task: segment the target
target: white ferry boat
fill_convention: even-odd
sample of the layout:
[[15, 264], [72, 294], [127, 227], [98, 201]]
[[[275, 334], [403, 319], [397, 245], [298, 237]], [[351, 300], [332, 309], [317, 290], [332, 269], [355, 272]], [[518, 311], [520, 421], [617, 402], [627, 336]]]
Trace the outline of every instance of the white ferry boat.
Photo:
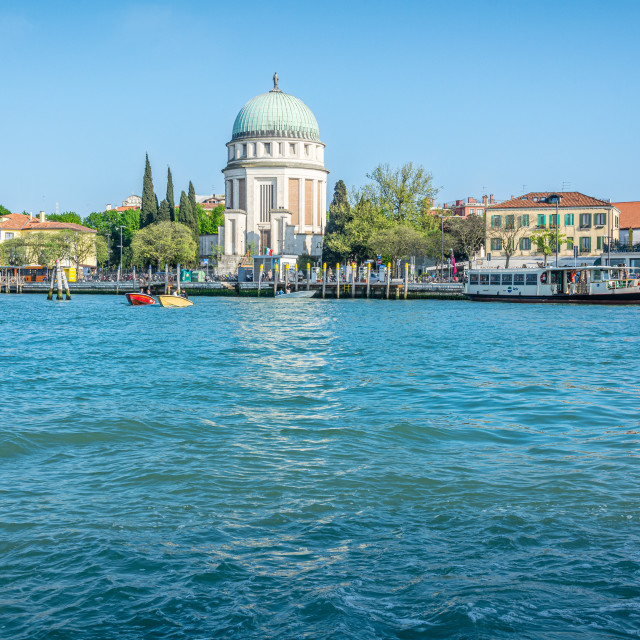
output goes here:
[[468, 272], [468, 280], [465, 286], [465, 294], [469, 299], [477, 301], [577, 303], [623, 304], [640, 304], [640, 274], [628, 268], [603, 266], [547, 267], [533, 268], [513, 268], [473, 269]]

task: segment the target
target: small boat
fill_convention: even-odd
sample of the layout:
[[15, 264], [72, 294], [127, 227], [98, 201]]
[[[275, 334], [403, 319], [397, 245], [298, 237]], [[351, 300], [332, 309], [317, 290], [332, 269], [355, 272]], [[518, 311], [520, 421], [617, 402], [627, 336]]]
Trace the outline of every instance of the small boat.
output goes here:
[[640, 304], [640, 287], [639, 274], [635, 272], [635, 268], [622, 267], [581, 265], [570, 267], [556, 267], [488, 269], [473, 269], [468, 272], [468, 281], [465, 288], [465, 294], [469, 299], [477, 301], [539, 303], [620, 304]]
[[150, 295], [138, 292], [139, 293], [126, 293], [125, 296], [129, 304], [133, 306], [153, 305], [157, 304], [156, 299]]
[[279, 293], [275, 298], [282, 299], [305, 298], [311, 298], [316, 294], [315, 290], [302, 290], [298, 291], [294, 291], [287, 293]]
[[192, 306], [193, 302], [185, 298], [180, 296], [168, 295], [159, 295], [158, 299], [160, 303], [163, 307], [170, 307], [175, 308]]

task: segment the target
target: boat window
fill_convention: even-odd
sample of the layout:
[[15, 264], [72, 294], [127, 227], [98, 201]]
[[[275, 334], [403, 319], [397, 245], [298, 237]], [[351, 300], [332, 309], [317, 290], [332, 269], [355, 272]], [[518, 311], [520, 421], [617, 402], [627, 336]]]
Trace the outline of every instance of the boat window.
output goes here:
[[499, 273], [497, 274], [490, 274], [490, 281], [491, 285], [500, 285], [500, 275]]
[[553, 284], [561, 284], [562, 280], [562, 272], [560, 271], [553, 271], [551, 272], [551, 276], [550, 283]]
[[502, 275], [502, 285], [512, 285], [513, 283], [513, 274], [509, 273], [505, 273], [503, 274]]
[[535, 273], [527, 273], [526, 276], [526, 284], [529, 285], [537, 285], [537, 274]]
[[471, 273], [470, 276], [470, 284], [474, 284], [477, 285], [479, 281], [478, 274], [476, 273]]
[[596, 282], [602, 281], [602, 271], [600, 270], [593, 270], [592, 273], [592, 280]]
[[480, 276], [480, 284], [485, 284], [485, 285], [489, 284], [489, 274], [485, 274], [481, 273]]
[[515, 274], [514, 275], [514, 280], [513, 284], [516, 285], [524, 285], [525, 279], [525, 274], [521, 273], [517, 273]]

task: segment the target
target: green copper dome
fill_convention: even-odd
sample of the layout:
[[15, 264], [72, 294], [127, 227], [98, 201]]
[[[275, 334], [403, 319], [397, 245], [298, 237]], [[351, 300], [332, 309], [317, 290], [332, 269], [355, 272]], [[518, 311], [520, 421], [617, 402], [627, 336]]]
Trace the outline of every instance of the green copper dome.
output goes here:
[[319, 128], [315, 117], [311, 111], [301, 100], [277, 89], [277, 75], [274, 79], [274, 89], [269, 92], [256, 96], [245, 104], [236, 117], [233, 128], [232, 139], [251, 137], [284, 137], [301, 138], [319, 141]]

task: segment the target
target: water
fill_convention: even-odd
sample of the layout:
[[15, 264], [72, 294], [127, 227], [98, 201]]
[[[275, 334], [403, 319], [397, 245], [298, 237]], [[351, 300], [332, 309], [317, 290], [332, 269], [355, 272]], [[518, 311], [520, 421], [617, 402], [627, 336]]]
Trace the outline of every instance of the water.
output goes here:
[[639, 419], [638, 309], [469, 303], [454, 301], [306, 301], [198, 298], [189, 309], [133, 308], [110, 296], [76, 296], [71, 302], [51, 303], [42, 296], [0, 296], [0, 391], [0, 637], [13, 639], [264, 638], [611, 638], [640, 636]]

